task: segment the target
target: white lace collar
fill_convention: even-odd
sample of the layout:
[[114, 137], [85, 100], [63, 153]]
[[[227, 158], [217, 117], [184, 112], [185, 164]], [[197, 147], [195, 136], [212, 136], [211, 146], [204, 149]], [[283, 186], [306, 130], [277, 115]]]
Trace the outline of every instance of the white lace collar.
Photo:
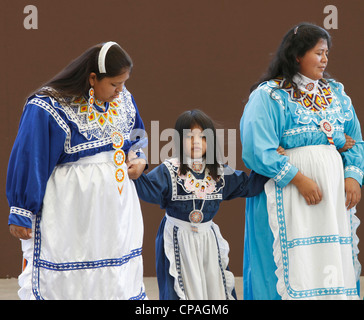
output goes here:
[[297, 73], [293, 78], [292, 80], [297, 84], [298, 89], [306, 93], [313, 94], [317, 93], [318, 86], [319, 80], [313, 80], [299, 73]]
[[186, 158], [188, 167], [192, 170], [197, 173], [201, 173], [204, 171], [205, 167], [205, 160], [204, 158], [196, 159], [192, 159], [189, 157]]

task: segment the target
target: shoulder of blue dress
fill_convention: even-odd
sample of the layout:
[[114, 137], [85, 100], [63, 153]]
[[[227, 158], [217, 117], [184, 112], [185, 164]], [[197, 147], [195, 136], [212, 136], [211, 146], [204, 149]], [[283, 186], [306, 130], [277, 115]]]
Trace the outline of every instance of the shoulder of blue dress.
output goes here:
[[289, 92], [283, 88], [282, 87], [282, 82], [285, 80], [275, 79], [271, 79], [273, 80], [266, 81], [261, 83], [253, 92], [264, 92], [269, 94], [272, 98], [277, 97], [277, 93], [278, 94], [281, 96]]
[[350, 97], [346, 94], [345, 89], [343, 83], [337, 81], [333, 79], [329, 79], [325, 81], [329, 84], [329, 85], [331, 88], [331, 90], [342, 103], [342, 105], [345, 109], [345, 107], [349, 109], [352, 107], [352, 102]]
[[271, 79], [273, 80], [266, 81], [260, 84], [256, 90], [255, 90], [258, 95], [262, 95], [264, 97], [268, 97], [270, 102], [271, 101], [276, 101], [280, 105], [283, 110], [286, 109], [287, 101], [288, 99], [288, 102], [292, 102], [294, 107], [295, 103], [293, 101], [289, 101], [289, 92], [281, 87], [281, 84], [283, 80], [277, 79]]
[[28, 98], [24, 107], [28, 105], [32, 105], [41, 108], [46, 111], [54, 117], [59, 117], [59, 110], [63, 108], [61, 104], [53, 97], [49, 95], [38, 94], [34, 94]]
[[163, 165], [164, 164], [168, 166], [172, 166], [178, 168], [180, 164], [179, 160], [177, 159], [179, 158], [168, 158], [170, 159], [166, 159], [163, 161]]
[[225, 176], [229, 176], [234, 174], [235, 172], [235, 170], [227, 164], [221, 163], [219, 164], [218, 173], [223, 180]]
[[54, 104], [53, 100], [55, 100], [50, 97], [52, 96], [47, 95], [37, 94], [33, 94], [27, 98], [27, 104], [30, 104], [35, 102], [36, 101], [42, 101], [49, 104], [53, 105]]
[[263, 82], [258, 85], [257, 89], [259, 89], [267, 87], [274, 89], [280, 89], [281, 85], [281, 83], [285, 80], [281, 79], [272, 79]]
[[344, 94], [344, 85], [340, 82], [334, 79], [324, 79], [324, 82], [328, 84], [335, 92], [335, 93], [339, 93]]

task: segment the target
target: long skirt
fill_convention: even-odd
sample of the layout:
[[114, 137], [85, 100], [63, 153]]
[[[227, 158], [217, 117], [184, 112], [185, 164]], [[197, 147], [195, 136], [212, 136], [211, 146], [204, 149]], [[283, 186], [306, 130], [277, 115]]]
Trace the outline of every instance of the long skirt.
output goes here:
[[[115, 169], [112, 159], [113, 152], [106, 152], [89, 157], [83, 158], [75, 162], [57, 166], [48, 181], [42, 210], [33, 221], [33, 238], [22, 242], [22, 248], [26, 266], [19, 278], [19, 297], [23, 299], [146, 299], [143, 278], [142, 244], [143, 238], [143, 224], [141, 210], [134, 183], [126, 176], [122, 193], [119, 194], [115, 178]], [[126, 164], [123, 171], [127, 172]]]
[[236, 299], [234, 287], [234, 276], [228, 269], [229, 257], [228, 259], [229, 247], [227, 242], [222, 236], [219, 228], [215, 223], [211, 221], [199, 224], [198, 230], [191, 228], [191, 223], [180, 220], [166, 215], [161, 224], [158, 234], [156, 242], [157, 276], [161, 300], [231, 300]]
[[[305, 200], [292, 183], [283, 188], [278, 187], [273, 180], [269, 180], [265, 186], [269, 226], [274, 239], [270, 245], [276, 269], [271, 268], [268, 250], [260, 252], [262, 261], [267, 260], [265, 273], [265, 277], [271, 279], [270, 285], [266, 287], [266, 291], [273, 289], [271, 285], [276, 278], [275, 289], [281, 299], [359, 299], [357, 284], [360, 273], [360, 265], [357, 258], [358, 251], [357, 247], [358, 241], [356, 231], [359, 221], [355, 214], [355, 210], [347, 210], [345, 203], [344, 174], [342, 160], [336, 149], [330, 146], [309, 146], [287, 150], [289, 162], [298, 168], [301, 173], [315, 181], [323, 193], [323, 200], [318, 205], [307, 205]], [[264, 283], [261, 279], [259, 286], [257, 281], [249, 288], [252, 297], [270, 297], [259, 293], [264, 291]], [[254, 272], [254, 265], [250, 265], [250, 270], [256, 280], [260, 275]], [[251, 261], [256, 261], [251, 255]], [[253, 255], [259, 255], [258, 251]], [[266, 240], [270, 239], [268, 234]], [[260, 238], [260, 248], [262, 243]]]

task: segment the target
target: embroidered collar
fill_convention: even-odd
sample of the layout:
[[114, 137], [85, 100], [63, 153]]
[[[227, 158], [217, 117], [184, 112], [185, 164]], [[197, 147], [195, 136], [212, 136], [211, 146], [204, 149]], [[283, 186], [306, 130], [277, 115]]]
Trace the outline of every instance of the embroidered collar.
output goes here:
[[292, 80], [297, 84], [298, 89], [304, 92], [304, 93], [315, 94], [317, 93], [318, 86], [319, 80], [313, 80], [299, 73], [297, 73], [293, 78]]
[[[218, 181], [216, 181], [210, 176], [208, 168], [204, 173], [203, 178], [201, 174], [197, 174], [190, 170], [184, 175], [180, 174], [179, 171], [180, 161], [176, 158], [172, 158], [170, 159], [166, 159], [164, 162], [171, 176], [172, 186], [172, 201], [183, 200], [191, 200], [191, 192], [193, 197], [202, 199], [211, 200], [222, 199], [221, 189], [225, 187], [225, 180], [223, 171]], [[184, 192], [180, 193], [178, 191], [177, 185], [181, 187]], [[196, 178], [195, 174], [200, 178], [201, 179]]]
[[[323, 80], [319, 80], [317, 84], [316, 91], [312, 89], [311, 93], [304, 91], [300, 90], [301, 94], [297, 94], [296, 90], [295, 90], [291, 83], [283, 89], [289, 94], [292, 101], [297, 103], [302, 106], [305, 107], [304, 112], [317, 111], [324, 110], [330, 106], [333, 99], [333, 95], [330, 86], [327, 82]], [[274, 79], [273, 81], [278, 87], [282, 88], [285, 81], [284, 79]]]
[[[304, 97], [297, 95], [292, 85], [284, 86], [285, 79], [281, 78], [276, 78], [261, 84], [260, 87], [265, 91], [285, 109], [287, 108], [291, 110], [291, 115], [295, 123], [304, 124], [309, 124], [313, 122], [318, 125], [321, 119], [316, 112], [312, 112], [312, 108], [318, 107], [324, 109], [326, 113], [326, 119], [330, 121], [333, 124], [339, 123], [341, 124], [352, 119], [353, 115], [351, 99], [346, 95], [342, 84], [332, 80], [320, 79], [318, 85], [318, 94], [304, 94]], [[288, 97], [286, 101], [286, 93]], [[311, 99], [315, 96], [315, 100]], [[314, 106], [313, 104], [319, 104]]]
[[[108, 104], [106, 110], [99, 111], [99, 109], [95, 107], [90, 115], [88, 112], [88, 105], [87, 101], [84, 97], [74, 98], [64, 98], [54, 89], [46, 86], [43, 91], [49, 91], [51, 99], [56, 99], [58, 103], [58, 107], [65, 113], [68, 119], [77, 125], [79, 132], [88, 140], [95, 139], [107, 139], [111, 141], [111, 134], [116, 131], [121, 132], [125, 140], [129, 139], [130, 133], [134, 126], [135, 122], [136, 110], [133, 103], [131, 93], [124, 87], [118, 98]], [[94, 106], [101, 107], [102, 103], [100, 105], [94, 104]]]
[[205, 174], [203, 179], [198, 179], [189, 171], [187, 172], [186, 177], [184, 184], [185, 189], [195, 194], [198, 198], [203, 199], [205, 198], [207, 194], [210, 194], [215, 191], [216, 182], [213, 180], [209, 173], [208, 169], [205, 169]]

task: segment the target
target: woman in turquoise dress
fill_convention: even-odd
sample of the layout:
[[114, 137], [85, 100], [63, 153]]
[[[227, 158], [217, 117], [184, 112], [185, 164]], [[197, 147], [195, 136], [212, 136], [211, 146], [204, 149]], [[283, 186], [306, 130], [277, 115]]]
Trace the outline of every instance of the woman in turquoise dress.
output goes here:
[[[265, 184], [265, 191], [246, 201], [246, 210], [243, 277], [244, 281], [244, 299], [358, 299], [360, 266], [358, 256], [356, 229], [360, 220], [355, 216], [356, 204], [360, 201], [363, 176], [363, 144], [360, 125], [350, 98], [345, 92], [342, 84], [326, 77], [325, 71], [328, 61], [328, 52], [331, 46], [331, 38], [327, 31], [312, 24], [302, 23], [287, 32], [267, 72], [253, 88], [240, 123], [243, 159], [247, 167], [271, 179]], [[356, 142], [352, 148], [342, 153], [337, 152], [345, 143], [345, 135], [351, 136]], [[276, 149], [281, 145], [286, 151], [286, 155], [277, 154]]]

